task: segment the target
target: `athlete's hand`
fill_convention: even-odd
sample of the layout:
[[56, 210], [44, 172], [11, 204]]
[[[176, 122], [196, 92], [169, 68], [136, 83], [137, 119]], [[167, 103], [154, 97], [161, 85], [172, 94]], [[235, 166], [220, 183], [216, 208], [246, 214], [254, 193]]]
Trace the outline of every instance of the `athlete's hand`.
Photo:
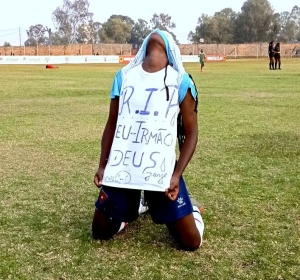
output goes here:
[[172, 201], [175, 201], [178, 195], [179, 191], [179, 184], [180, 178], [177, 177], [173, 175], [170, 182], [170, 187], [167, 189], [165, 191], [166, 196]]
[[102, 184], [102, 181], [104, 172], [104, 168], [100, 168], [100, 166], [96, 173], [94, 177], [94, 182], [97, 187], [100, 188]]

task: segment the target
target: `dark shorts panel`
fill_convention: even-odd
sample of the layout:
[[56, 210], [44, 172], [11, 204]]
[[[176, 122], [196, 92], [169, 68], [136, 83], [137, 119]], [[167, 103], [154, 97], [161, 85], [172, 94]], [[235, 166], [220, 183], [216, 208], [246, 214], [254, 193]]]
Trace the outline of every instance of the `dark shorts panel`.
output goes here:
[[269, 58], [274, 58], [274, 54], [272, 53], [273, 54], [269, 54]]
[[[100, 191], [99, 196], [94, 206], [100, 211], [103, 212], [108, 216], [119, 221], [127, 222], [131, 222], [137, 219], [141, 192], [140, 190], [134, 190], [103, 186]], [[193, 212], [193, 209], [185, 183], [181, 176], [180, 183], [179, 193], [176, 201], [170, 201], [166, 196], [164, 192], [145, 191], [145, 198], [149, 207], [149, 212], [154, 223], [164, 224], [174, 222]]]
[[274, 56], [276, 60], [277, 58], [277, 60], [281, 58], [280, 55], [281, 54], [275, 54]]
[[119, 188], [104, 186], [103, 185], [100, 191], [99, 196], [95, 204], [95, 206], [99, 211], [104, 213], [107, 216], [120, 222], [131, 222], [137, 219], [138, 215], [138, 208], [139, 210], [141, 191], [139, 190], [135, 190]]
[[193, 212], [193, 208], [190, 199], [186, 185], [182, 176], [180, 180], [180, 184], [179, 193], [177, 199], [174, 201], [169, 200], [165, 194], [161, 192], [145, 192], [145, 197], [149, 207], [149, 212], [151, 215], [153, 222], [160, 224], [165, 224], [177, 221], [178, 220]]

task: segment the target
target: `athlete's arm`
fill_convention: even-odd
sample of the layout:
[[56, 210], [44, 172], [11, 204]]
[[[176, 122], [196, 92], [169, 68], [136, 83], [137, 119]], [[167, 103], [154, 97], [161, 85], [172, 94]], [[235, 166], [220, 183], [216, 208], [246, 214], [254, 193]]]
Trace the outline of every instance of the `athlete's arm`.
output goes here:
[[103, 133], [101, 143], [101, 152], [99, 166], [94, 178], [94, 182], [96, 186], [100, 187], [102, 183], [103, 174], [107, 163], [111, 148], [115, 132], [116, 125], [118, 116], [119, 103], [119, 99], [120, 98], [116, 97], [115, 98], [111, 100], [109, 114], [109, 116]]
[[196, 102], [191, 93], [189, 88], [187, 93], [180, 106], [185, 132], [185, 140], [183, 145], [181, 149], [177, 164], [175, 169], [173, 175], [180, 178], [185, 169], [189, 162], [195, 150], [198, 140], [198, 129], [197, 114], [195, 111], [195, 104]]
[[174, 201], [176, 199], [179, 192], [179, 182], [180, 178], [189, 162], [195, 150], [198, 140], [198, 129], [197, 114], [195, 111], [195, 100], [192, 96], [189, 88], [187, 93], [180, 106], [185, 132], [185, 140], [180, 152], [180, 154], [174, 171], [171, 179], [170, 186], [166, 191], [166, 195], [168, 196], [170, 200]]

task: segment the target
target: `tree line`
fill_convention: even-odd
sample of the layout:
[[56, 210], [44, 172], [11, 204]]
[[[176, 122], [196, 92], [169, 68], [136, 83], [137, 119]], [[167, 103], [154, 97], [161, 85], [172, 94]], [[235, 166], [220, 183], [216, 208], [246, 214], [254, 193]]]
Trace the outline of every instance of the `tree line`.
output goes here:
[[172, 31], [177, 25], [171, 21], [171, 16], [162, 13], [153, 15], [149, 22], [145, 20], [140, 19], [136, 22], [129, 17], [124, 15], [111, 15], [107, 21], [103, 22], [93, 21], [94, 14], [89, 9], [90, 4], [88, 0], [63, 0], [62, 6], [56, 8], [52, 14], [52, 19], [55, 30], [41, 24], [31, 25], [27, 31], [27, 39], [24, 44], [27, 46], [46, 45], [90, 44], [109, 43], [123, 44], [128, 43], [137, 46], [141, 45], [145, 37], [153, 30], [157, 28], [169, 31], [173, 36], [176, 42], [178, 42], [175, 35]]
[[199, 17], [197, 25], [194, 32], [191, 31], [188, 36], [189, 42], [196, 43], [203, 38], [208, 43], [241, 43], [264, 42], [274, 40], [282, 42], [300, 41], [300, 7], [294, 6], [290, 12], [286, 11], [281, 13], [275, 13], [270, 3], [266, 0], [246, 0], [243, 5], [240, 12], [236, 12], [229, 8], [225, 8], [211, 16], [203, 14]]
[[[41, 24], [31, 25], [27, 31], [27, 39], [25, 42], [25, 46], [46, 45], [89, 44], [108, 43], [122, 44], [127, 43], [131, 44], [135, 47], [139, 47], [148, 33], [157, 28], [165, 30], [171, 33], [177, 43], [179, 43], [175, 35], [172, 31], [176, 26], [169, 14], [160, 13], [160, 14], [155, 13], [149, 21], [142, 19], [135, 21], [129, 17], [124, 15], [112, 15], [104, 22], [93, 21], [94, 14], [89, 9], [90, 4], [88, 0], [63, 0], [62, 5], [56, 8], [52, 14], [52, 19], [55, 30]], [[236, 12], [229, 8], [225, 8], [211, 16], [203, 14], [198, 18], [198, 22], [194, 31], [190, 31], [188, 35], [188, 39], [190, 43], [198, 43], [203, 41], [206, 43], [238, 43], [265, 42], [271, 40], [277, 40], [282, 42], [293, 41], [300, 41], [300, 7], [294, 6], [290, 12], [275, 13], [271, 5], [268, 0], [248, 0], [244, 2], [240, 12]]]

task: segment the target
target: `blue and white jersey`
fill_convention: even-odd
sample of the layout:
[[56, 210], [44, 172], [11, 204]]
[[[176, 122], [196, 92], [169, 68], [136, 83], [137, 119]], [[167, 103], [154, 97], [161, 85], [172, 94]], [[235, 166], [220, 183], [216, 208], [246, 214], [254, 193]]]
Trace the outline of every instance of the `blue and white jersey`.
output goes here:
[[[175, 148], [177, 137], [177, 119], [181, 103], [189, 90], [196, 101], [197, 93], [194, 83], [183, 67], [178, 46], [175, 43], [170, 33], [156, 29], [148, 35], [135, 58], [118, 72], [115, 77], [110, 95], [111, 99], [119, 97], [119, 110], [115, 133], [108, 161], [104, 172], [103, 185], [114, 187], [158, 191], [164, 191], [169, 187], [176, 160]], [[166, 74], [166, 68], [154, 73], [145, 72], [142, 67], [142, 63], [145, 58], [148, 40], [153, 32], [158, 33], [164, 41], [169, 64]], [[168, 100], [165, 85], [169, 90], [169, 98]]]

